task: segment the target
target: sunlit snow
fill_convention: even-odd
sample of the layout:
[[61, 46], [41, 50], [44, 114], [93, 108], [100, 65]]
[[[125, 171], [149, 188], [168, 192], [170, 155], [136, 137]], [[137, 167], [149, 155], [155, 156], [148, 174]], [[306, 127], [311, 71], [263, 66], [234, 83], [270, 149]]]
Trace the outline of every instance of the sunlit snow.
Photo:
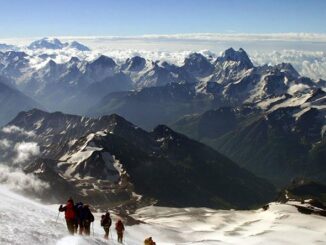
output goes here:
[[[137, 211], [133, 218], [143, 220], [146, 224], [126, 226], [125, 240], [124, 245], [141, 245], [146, 237], [152, 236], [158, 244], [261, 244], [325, 244], [326, 240], [325, 228], [326, 224], [326, 218], [314, 215], [307, 215], [299, 213], [295, 207], [285, 204], [272, 203], [269, 210], [265, 211], [261, 209], [250, 211], [216, 210], [201, 208], [189, 208], [179, 209], [175, 208], [147, 207]], [[102, 239], [103, 233], [99, 220], [100, 214], [97, 213], [94, 228], [94, 235], [88, 238], [77, 236], [73, 237], [67, 235], [63, 214], [59, 216], [57, 224], [56, 222], [58, 205], [43, 205], [16, 194], [1, 186], [0, 191], [1, 198], [0, 203], [0, 244], [56, 244], [60, 245], [87, 244], [115, 244], [116, 234], [112, 234], [109, 241]]]

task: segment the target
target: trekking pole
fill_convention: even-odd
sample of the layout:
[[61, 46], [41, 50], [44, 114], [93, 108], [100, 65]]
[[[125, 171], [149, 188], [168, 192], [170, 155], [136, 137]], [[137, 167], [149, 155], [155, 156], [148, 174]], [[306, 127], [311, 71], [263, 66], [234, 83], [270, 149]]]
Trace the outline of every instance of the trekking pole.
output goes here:
[[58, 213], [55, 224], [57, 224], [58, 219], [60, 214], [60, 211], [58, 211]]
[[109, 232], [111, 239], [112, 240], [113, 240], [113, 236], [111, 232], [111, 229], [109, 227]]
[[94, 233], [94, 224], [92, 222], [92, 225], [93, 237], [95, 236]]

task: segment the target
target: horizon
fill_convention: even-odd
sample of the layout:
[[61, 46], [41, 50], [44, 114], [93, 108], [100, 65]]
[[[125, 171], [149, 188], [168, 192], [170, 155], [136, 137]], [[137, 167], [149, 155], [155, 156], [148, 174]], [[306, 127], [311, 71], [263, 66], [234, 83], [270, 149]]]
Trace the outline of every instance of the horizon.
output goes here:
[[[89, 57], [81, 54], [84, 58], [92, 59], [96, 58], [99, 53], [113, 58], [117, 61], [122, 62], [128, 58], [138, 55], [154, 61], [161, 60], [176, 64], [182, 64], [186, 56], [193, 52], [199, 52], [208, 55], [213, 54], [213, 56], [219, 55], [225, 50], [231, 47], [235, 49], [243, 48], [256, 65], [261, 65], [266, 64], [273, 65], [281, 63], [291, 63], [298, 71], [302, 75], [307, 76], [316, 80], [321, 79], [326, 79], [326, 34], [290, 33], [280, 33], [250, 34], [246, 33], [236, 34], [206, 33], [187, 33], [189, 34], [153, 35], [123, 36], [54, 36], [49, 38], [57, 38], [63, 42], [77, 41], [89, 47], [92, 51]], [[45, 37], [22, 38], [16, 38], [6, 39], [0, 38], [0, 44], [3, 43], [19, 46], [17, 47], [28, 53], [38, 54], [25, 48], [33, 41], [38, 40]], [[53, 60], [60, 63], [69, 59], [70, 56], [80, 56], [78, 52], [56, 52], [49, 50], [50, 53], [57, 53]]]

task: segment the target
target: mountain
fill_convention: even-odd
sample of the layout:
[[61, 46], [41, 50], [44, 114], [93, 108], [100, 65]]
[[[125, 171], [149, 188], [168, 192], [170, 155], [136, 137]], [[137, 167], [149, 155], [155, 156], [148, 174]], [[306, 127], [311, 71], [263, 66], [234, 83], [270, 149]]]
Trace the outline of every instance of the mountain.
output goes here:
[[39, 49], [61, 49], [65, 46], [64, 45], [59, 39], [55, 38], [42, 38], [44, 39], [37, 40], [32, 42], [28, 47], [30, 49], [34, 49], [32, 50]]
[[63, 43], [58, 39], [56, 38], [42, 38], [42, 39], [34, 41], [29, 45], [28, 46], [27, 48], [32, 50], [45, 49], [50, 49], [57, 50], [65, 48], [69, 48], [74, 49], [81, 51], [90, 51], [90, 49], [84, 45], [76, 41], [69, 42]]
[[89, 50], [91, 49], [86, 46], [76, 41], [73, 41], [69, 43], [66, 46], [66, 47], [74, 49], [81, 51], [91, 51]]
[[4, 43], [0, 43], [0, 51], [3, 52], [15, 50], [19, 50], [17, 49], [19, 48], [14, 45], [9, 45]]
[[[310, 91], [317, 88], [325, 88], [323, 80], [315, 81], [305, 77], [301, 77], [291, 64], [281, 64], [273, 66], [254, 66], [248, 55], [243, 49], [235, 50], [231, 48], [227, 50], [219, 57], [213, 60], [198, 53], [191, 53], [180, 66], [161, 61], [155, 61], [147, 60], [139, 56], [132, 57], [123, 62], [117, 62], [105, 55], [101, 55], [92, 60], [87, 60], [87, 54], [79, 57], [62, 57], [60, 53], [65, 53], [68, 44], [79, 45], [75, 42], [63, 44], [60, 40], [44, 38], [35, 42], [32, 47], [51, 47], [60, 51], [47, 52], [46, 48], [36, 52], [10, 52], [0, 53], [0, 74], [10, 80], [12, 84], [27, 95], [43, 104], [52, 111], [59, 110], [71, 113], [85, 114], [90, 111], [97, 115], [104, 115], [112, 112], [129, 111], [136, 106], [132, 105], [127, 109], [130, 97], [138, 97], [131, 100], [137, 100], [142, 93], [148, 94], [152, 87], [160, 87], [163, 95], [167, 89], [172, 92], [170, 84], [179, 84], [174, 88], [178, 90], [180, 86], [190, 94], [195, 94], [194, 99], [190, 104], [197, 104], [197, 99], [202, 98], [204, 105], [203, 110], [197, 110], [198, 106], [193, 106], [194, 110], [189, 109], [185, 113], [181, 113], [183, 105], [173, 105], [174, 100], [167, 106], [168, 100], [154, 109], [167, 107], [165, 114], [175, 108], [178, 112], [166, 120], [163, 117], [159, 123], [170, 123], [171, 119], [176, 120], [181, 116], [191, 113], [201, 113], [205, 109], [213, 109], [219, 106], [237, 106], [247, 103], [259, 103], [263, 101], [274, 100], [283, 96], [297, 94]], [[84, 92], [89, 86], [93, 88], [98, 86], [99, 93], [94, 97], [84, 100]], [[113, 94], [114, 104], [109, 99], [111, 92], [124, 92], [124, 96], [119, 95], [119, 101]], [[148, 125], [139, 125], [146, 127], [154, 127], [157, 123], [153, 118], [149, 117]], [[160, 89], [153, 89], [153, 98], [145, 103], [161, 103], [155, 101], [155, 91]], [[125, 112], [124, 116], [131, 121], [134, 116]], [[125, 77], [120, 87], [118, 82], [123, 75]], [[76, 107], [79, 101], [85, 101], [82, 106]], [[139, 111], [150, 109], [140, 106]], [[103, 82], [115, 80], [112, 84]], [[58, 97], [62, 98], [58, 104]], [[177, 98], [178, 102], [184, 98]]]
[[36, 107], [41, 108], [41, 106], [36, 102], [22, 93], [15, 89], [9, 86], [4, 83], [5, 81], [4, 79], [0, 77], [0, 125], [3, 125], [7, 123], [15, 117], [18, 113], [19, 112], [23, 110], [28, 110]]
[[325, 105], [326, 93], [319, 88], [308, 93], [301, 94], [297, 97], [288, 95], [280, 99], [262, 102], [257, 105], [245, 105], [237, 107], [223, 107], [200, 114], [185, 117], [173, 124], [172, 128], [193, 138], [209, 145], [259, 176], [266, 178], [273, 183], [279, 186], [283, 186], [290, 182], [293, 178], [305, 176], [321, 182], [326, 183], [326, 179], [323, 163], [326, 155], [325, 140], [326, 109]]
[[22, 77], [26, 76], [26, 72], [27, 72], [30, 65], [29, 62], [28, 56], [25, 52], [15, 51], [9, 51], [2, 53], [0, 51], [0, 66], [1, 70], [0, 75], [5, 78], [9, 80], [13, 80], [10, 82], [15, 86], [20, 83], [24, 84], [23, 82], [24, 78]]
[[[318, 82], [305, 77], [300, 76], [291, 64], [284, 63], [273, 66], [254, 66], [243, 48], [236, 51], [232, 48], [227, 50], [211, 64], [208, 59], [199, 54], [191, 54], [185, 61], [184, 65], [180, 67], [169, 65], [156, 65], [152, 63], [150, 70], [151, 78], [144, 71], [148, 65], [144, 59], [137, 58], [141, 68], [133, 72], [128, 72], [137, 85], [141, 84], [141, 88], [131, 92], [117, 93], [110, 93], [89, 109], [88, 115], [100, 115], [114, 113], [121, 114], [129, 120], [145, 128], [152, 128], [159, 123], [171, 124], [184, 116], [191, 114], [202, 113], [206, 110], [229, 106], [241, 106], [245, 104], [251, 104], [263, 110], [277, 103], [288, 103], [294, 105], [301, 105], [303, 95], [309, 96], [314, 91], [324, 88], [322, 80]], [[165, 83], [158, 84], [157, 76], [152, 80], [155, 73], [162, 68], [168, 76], [164, 76]], [[130, 58], [124, 68], [129, 67], [132, 62]], [[154, 67], [160, 67], [155, 71]]]
[[[75, 195], [87, 202], [91, 201], [99, 204], [112, 205], [121, 204], [134, 206], [155, 203], [166, 206], [201, 206], [221, 208], [248, 208], [272, 199], [274, 195], [274, 189], [272, 185], [239, 167], [227, 158], [207, 146], [181, 135], [162, 125], [158, 126], [152, 131], [148, 132], [141, 129], [115, 114], [94, 119], [59, 113], [49, 113], [38, 110], [33, 110], [21, 113], [5, 127], [8, 128], [19, 128], [14, 132], [7, 133], [10, 130], [2, 130], [0, 137], [11, 142], [34, 142], [38, 144], [41, 153], [24, 162], [23, 165], [26, 172], [35, 174], [44, 181], [49, 181], [51, 186], [57, 186], [53, 191], [59, 198], [65, 198], [70, 193], [65, 193], [65, 197], [62, 196], [62, 190], [74, 190]], [[2, 161], [9, 161], [16, 153], [8, 151]]]
[[181, 68], [185, 70], [187, 72], [195, 77], [206, 77], [207, 75], [211, 75], [214, 70], [214, 66], [206, 57], [201, 54], [197, 53], [192, 53], [185, 59], [184, 64]]
[[87, 114], [90, 116], [99, 116], [105, 114], [109, 114], [116, 113], [127, 118], [132, 122], [145, 128], [146, 129], [151, 129], [161, 123], [172, 123], [179, 118], [186, 114], [198, 112], [203, 112], [213, 107], [218, 103], [205, 95], [196, 93], [194, 84], [185, 84], [171, 83], [161, 87], [151, 87], [142, 89], [138, 91], [122, 92], [110, 93], [104, 97], [88, 110]]

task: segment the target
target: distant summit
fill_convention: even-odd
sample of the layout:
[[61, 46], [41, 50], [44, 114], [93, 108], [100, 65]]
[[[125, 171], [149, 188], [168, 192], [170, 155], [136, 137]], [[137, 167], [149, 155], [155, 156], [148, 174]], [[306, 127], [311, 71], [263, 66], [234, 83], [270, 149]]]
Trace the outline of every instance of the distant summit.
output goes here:
[[0, 51], [2, 52], [11, 51], [15, 51], [19, 49], [14, 45], [11, 45], [3, 43], [0, 43]]
[[76, 41], [73, 41], [67, 45], [67, 47], [79, 50], [80, 51], [90, 51], [90, 49], [86, 46]]
[[64, 45], [59, 39], [53, 38], [42, 38], [44, 39], [37, 40], [31, 43], [28, 47], [30, 49], [34, 49], [32, 50], [39, 49], [61, 49], [65, 46]]
[[86, 46], [76, 41], [69, 42], [63, 43], [58, 39], [56, 38], [42, 38], [42, 39], [32, 42], [27, 48], [32, 50], [43, 49], [57, 49], [70, 48], [75, 49], [81, 51], [90, 51], [90, 49]]
[[218, 57], [216, 62], [221, 62], [221, 63], [229, 61], [237, 62], [243, 65], [247, 68], [249, 68], [253, 67], [253, 65], [247, 53], [241, 48], [237, 51], [232, 48], [226, 49], [223, 53], [221, 57]]

